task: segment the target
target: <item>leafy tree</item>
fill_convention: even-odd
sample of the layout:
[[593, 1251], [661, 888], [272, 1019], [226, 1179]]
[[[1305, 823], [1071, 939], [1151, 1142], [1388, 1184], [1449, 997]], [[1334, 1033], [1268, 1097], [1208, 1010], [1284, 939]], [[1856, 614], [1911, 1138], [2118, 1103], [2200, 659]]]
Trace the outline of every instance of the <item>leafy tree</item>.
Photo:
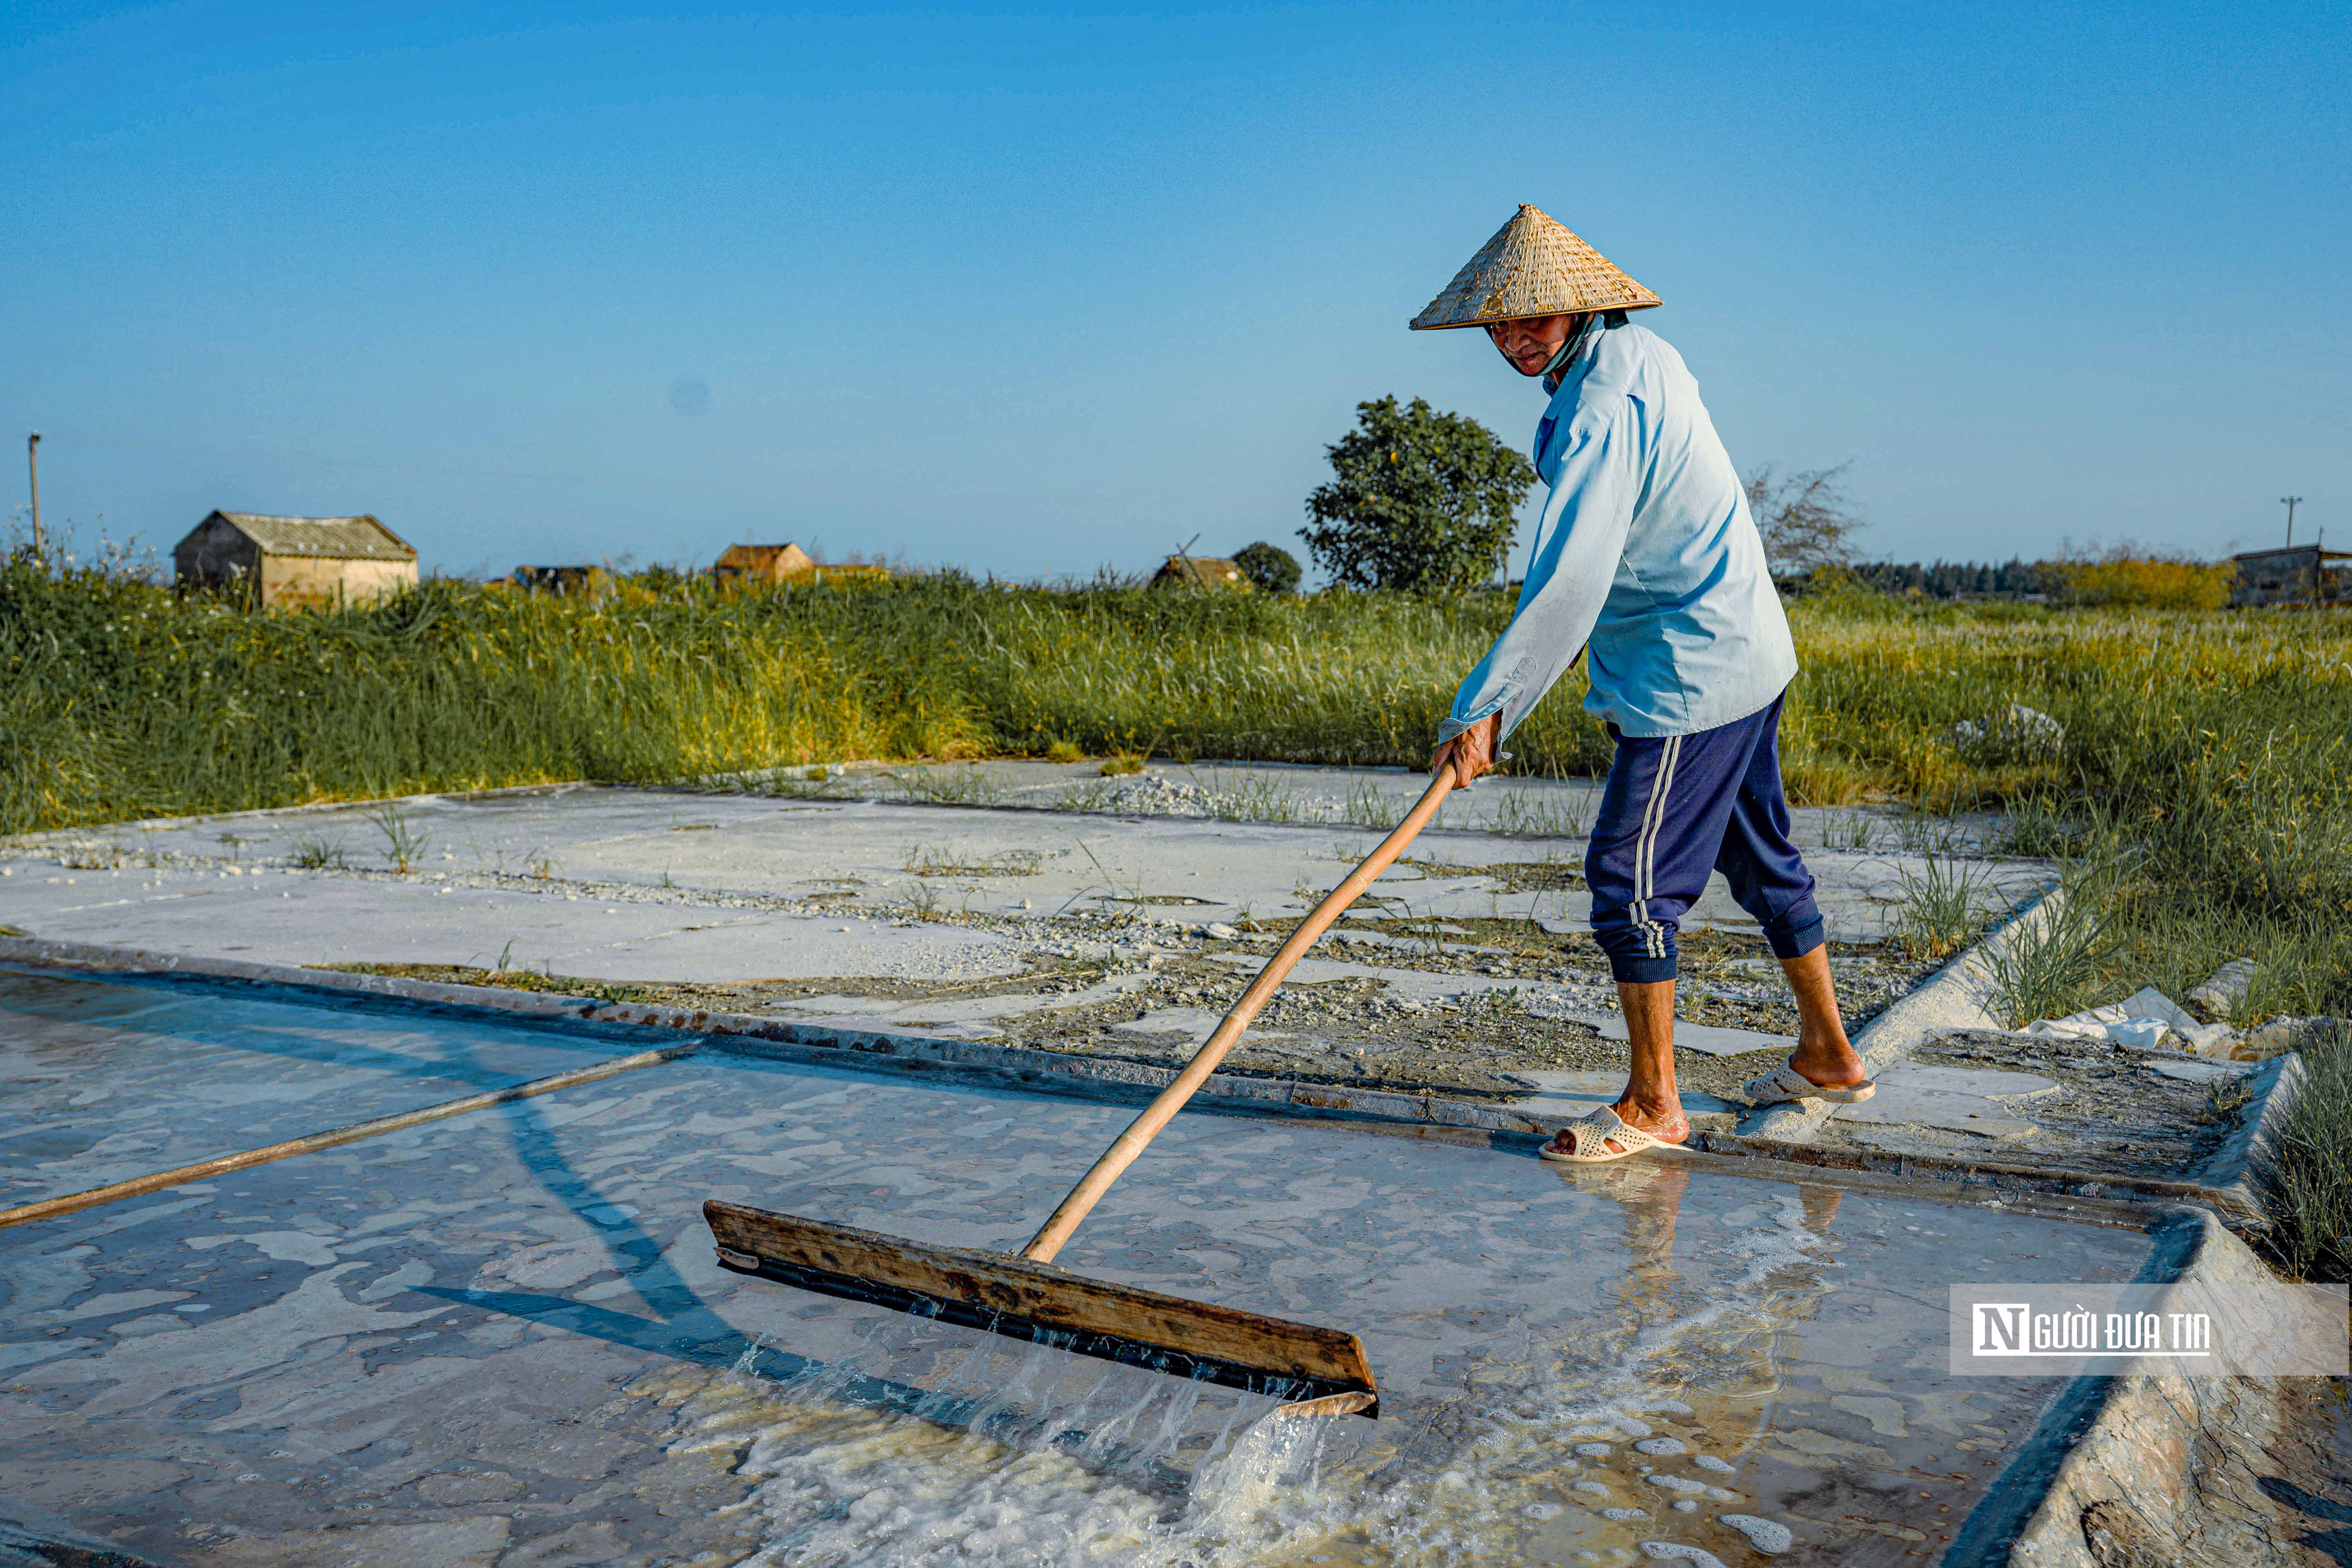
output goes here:
[[1825, 469], [1801, 471], [1783, 476], [1768, 465], [1755, 471], [1744, 483], [1751, 513], [1761, 534], [1770, 571], [1778, 578], [1796, 577], [1823, 567], [1843, 567], [1853, 564], [1854, 537], [1864, 525], [1842, 488], [1846, 464]]
[[1233, 558], [1234, 563], [1259, 591], [1276, 594], [1288, 594], [1296, 591], [1301, 579], [1301, 566], [1290, 553], [1268, 542], [1261, 541], [1252, 543], [1236, 552]]
[[1336, 478], [1315, 490], [1307, 504], [1313, 521], [1301, 531], [1315, 559], [1339, 586], [1425, 591], [1472, 586], [1494, 574], [1506, 557], [1516, 528], [1516, 508], [1537, 478], [1530, 462], [1471, 417], [1433, 411], [1423, 398], [1402, 406], [1391, 396], [1358, 405], [1359, 426], [1327, 448]]
[[2065, 591], [2064, 570], [2058, 563], [2038, 561], [2031, 563], [2013, 557], [2005, 563], [1946, 563], [1939, 560], [1934, 563], [1857, 563], [1850, 568], [1857, 579], [1880, 591], [1892, 594], [1917, 593], [1945, 599], [1969, 597], [2011, 597], [2030, 595], [2054, 595]]

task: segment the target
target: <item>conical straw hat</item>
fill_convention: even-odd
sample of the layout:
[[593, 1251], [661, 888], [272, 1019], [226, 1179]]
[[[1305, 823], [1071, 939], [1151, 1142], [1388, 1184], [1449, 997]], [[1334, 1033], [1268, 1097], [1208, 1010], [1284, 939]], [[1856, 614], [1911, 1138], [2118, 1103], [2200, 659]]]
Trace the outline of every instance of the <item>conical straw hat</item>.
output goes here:
[[1622, 272], [1585, 241], [1533, 205], [1524, 205], [1457, 274], [1445, 289], [1409, 323], [1413, 330], [1467, 327], [1510, 320], [1582, 311], [1642, 309], [1661, 304], [1660, 298]]

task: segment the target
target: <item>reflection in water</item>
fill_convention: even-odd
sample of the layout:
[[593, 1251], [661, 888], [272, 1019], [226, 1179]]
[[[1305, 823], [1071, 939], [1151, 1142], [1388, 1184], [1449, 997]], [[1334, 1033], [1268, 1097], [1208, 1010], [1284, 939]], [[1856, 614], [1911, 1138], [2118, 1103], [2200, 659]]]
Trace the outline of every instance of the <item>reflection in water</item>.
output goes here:
[[1381, 1422], [1272, 1420], [1273, 1402], [906, 1319], [871, 1316], [856, 1352], [772, 1379], [754, 1350], [735, 1378], [700, 1396], [714, 1443], [748, 1433], [744, 1471], [762, 1479], [751, 1502], [770, 1521], [761, 1564], [1066, 1563], [1280, 1564], [1591, 1563], [1623, 1567], [1676, 1547], [1696, 1564], [1822, 1531], [1803, 1518], [1782, 1519], [1749, 1477], [1783, 1388], [1783, 1337], [1815, 1315], [1828, 1289], [1837, 1192], [1743, 1183], [1744, 1207], [1685, 1221], [1689, 1170], [1659, 1160], [1559, 1174], [1574, 1191], [1622, 1216], [1622, 1255], [1576, 1225], [1589, 1293], [1555, 1316], [1530, 1310], [1502, 1314], [1476, 1353], [1391, 1403]]

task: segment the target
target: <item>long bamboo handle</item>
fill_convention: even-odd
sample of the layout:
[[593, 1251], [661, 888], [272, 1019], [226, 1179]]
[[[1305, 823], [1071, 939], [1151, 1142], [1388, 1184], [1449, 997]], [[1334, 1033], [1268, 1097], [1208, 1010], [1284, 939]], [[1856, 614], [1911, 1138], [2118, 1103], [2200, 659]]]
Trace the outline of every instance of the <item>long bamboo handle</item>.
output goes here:
[[700, 1040], [615, 1058], [521, 1083], [149, 1174], [131, 1178], [89, 1190], [0, 1210], [0, 1228], [49, 1219], [98, 1205], [399, 1131], [471, 1111], [594, 1082], [622, 1073], [677, 1059], [699, 1050]]
[[1439, 773], [1407, 817], [1294, 931], [1181, 1073], [1102, 1154], [1019, 1256], [1036, 1262], [1049, 1262], [1110, 1186], [1211, 1075], [1294, 966], [1321, 935], [1399, 856], [1437, 812], [1454, 784], [1455, 773], [1450, 764]]

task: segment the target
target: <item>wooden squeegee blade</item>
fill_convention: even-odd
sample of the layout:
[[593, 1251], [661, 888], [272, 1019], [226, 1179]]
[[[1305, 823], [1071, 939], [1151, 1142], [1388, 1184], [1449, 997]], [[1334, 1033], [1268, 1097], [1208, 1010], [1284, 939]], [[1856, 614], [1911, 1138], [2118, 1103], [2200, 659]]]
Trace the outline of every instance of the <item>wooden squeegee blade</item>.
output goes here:
[[1359, 1414], [1377, 1415], [1377, 1391], [1361, 1345], [1355, 1334], [1099, 1280], [997, 1252], [930, 1247], [877, 1233], [712, 1199], [704, 1207], [722, 1266], [819, 1292], [891, 1307], [1089, 1355], [1300, 1402], [1347, 1394], [1369, 1396]]

